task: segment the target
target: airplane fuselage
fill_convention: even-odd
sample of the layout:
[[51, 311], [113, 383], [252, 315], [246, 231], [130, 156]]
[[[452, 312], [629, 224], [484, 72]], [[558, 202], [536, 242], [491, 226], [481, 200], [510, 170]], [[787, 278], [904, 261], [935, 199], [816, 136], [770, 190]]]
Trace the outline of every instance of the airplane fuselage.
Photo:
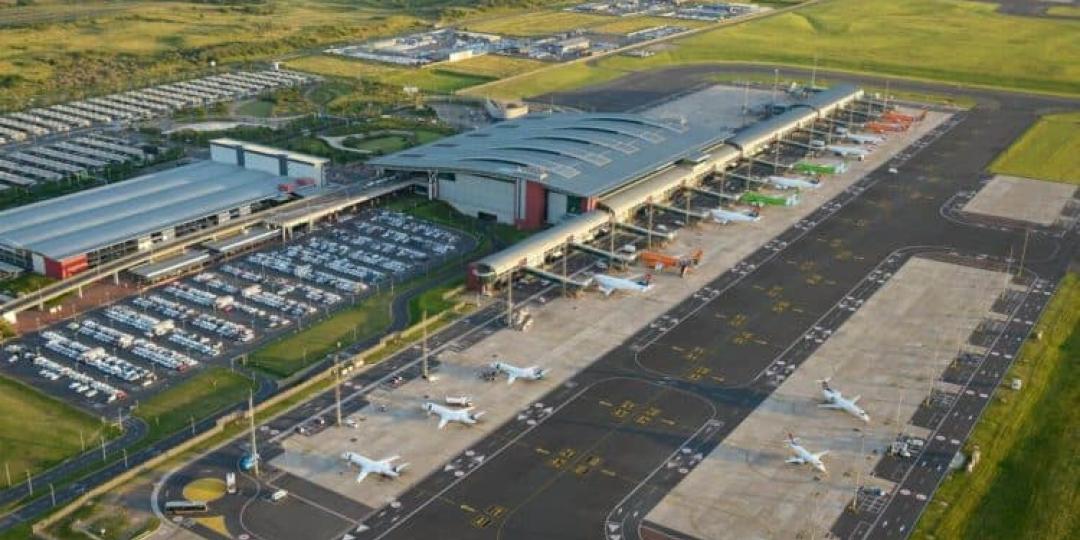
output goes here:
[[760, 220], [760, 215], [753, 215], [737, 211], [727, 210], [720, 208], [710, 210], [713, 220], [722, 224], [726, 224], [732, 222], [756, 222]]
[[537, 380], [542, 379], [546, 373], [544, 369], [534, 366], [522, 368], [501, 362], [495, 362], [490, 365], [495, 370], [508, 376], [508, 384], [512, 384], [516, 379]]
[[767, 179], [768, 182], [782, 189], [815, 189], [819, 187], [819, 183], [811, 181], [810, 179], [803, 177], [769, 176]]
[[615, 291], [624, 291], [640, 293], [646, 292], [652, 288], [652, 285], [646, 281], [640, 281], [601, 274], [595, 274], [593, 278], [601, 292], [608, 296]]
[[442, 429], [448, 422], [455, 422], [469, 425], [476, 424], [479, 417], [484, 413], [472, 413], [472, 407], [469, 407], [460, 409], [447, 407], [433, 402], [428, 402], [423, 405], [423, 409], [430, 414], [434, 414], [440, 416], [439, 429]]

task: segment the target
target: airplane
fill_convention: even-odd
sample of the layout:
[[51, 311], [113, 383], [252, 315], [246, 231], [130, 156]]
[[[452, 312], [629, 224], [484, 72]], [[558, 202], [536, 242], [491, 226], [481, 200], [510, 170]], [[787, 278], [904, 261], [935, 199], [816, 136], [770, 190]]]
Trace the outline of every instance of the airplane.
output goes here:
[[827, 475], [828, 473], [821, 459], [821, 458], [829, 453], [828, 449], [817, 453], [812, 453], [799, 444], [799, 439], [788, 433], [788, 446], [796, 455], [785, 460], [787, 463], [800, 465], [805, 464], [809, 464], [815, 469]]
[[508, 374], [508, 384], [512, 384], [516, 379], [520, 378], [528, 380], [541, 380], [546, 374], [547, 370], [534, 366], [521, 368], [501, 362], [493, 362], [490, 367], [498, 372]]
[[615, 290], [642, 293], [649, 291], [652, 287], [650, 275], [646, 275], [632, 278], [620, 278], [604, 274], [597, 273], [592, 276], [592, 280], [595, 281], [599, 289], [605, 296], [610, 296]]
[[868, 151], [862, 148], [842, 145], [829, 145], [826, 149], [842, 157], [853, 157], [861, 161], [870, 153]]
[[342, 455], [342, 459], [360, 468], [360, 472], [356, 480], [360, 484], [368, 475], [373, 473], [390, 478], [397, 478], [400, 474], [409, 464], [405, 463], [397, 465], [392, 465], [391, 462], [400, 458], [400, 456], [394, 456], [381, 460], [376, 461], [356, 453], [347, 451]]
[[869, 144], [874, 145], [879, 144], [885, 141], [884, 137], [869, 134], [859, 133], [848, 133], [843, 136], [845, 138], [856, 143], [863, 144]]
[[767, 177], [768, 182], [782, 189], [815, 189], [820, 186], [820, 182], [814, 179], [808, 177], [798, 176], [791, 177], [785, 176], [778, 176], [775, 175]]
[[761, 217], [758, 212], [745, 212], [728, 210], [721, 208], [716, 208], [709, 211], [714, 221], [725, 225], [732, 222], [755, 222], [760, 221]]
[[427, 402], [423, 404], [423, 409], [430, 414], [435, 414], [439, 416], [440, 420], [438, 424], [438, 429], [442, 429], [450, 422], [456, 422], [469, 425], [477, 423], [478, 419], [484, 414], [484, 411], [472, 413], [474, 407], [458, 408], [447, 407], [433, 402]]
[[818, 406], [824, 408], [841, 410], [850, 414], [868, 423], [870, 419], [869, 415], [862, 409], [856, 405], [861, 396], [856, 396], [853, 398], [844, 398], [840, 391], [832, 389], [829, 385], [829, 378], [818, 381], [822, 384], [822, 393], [826, 402]]

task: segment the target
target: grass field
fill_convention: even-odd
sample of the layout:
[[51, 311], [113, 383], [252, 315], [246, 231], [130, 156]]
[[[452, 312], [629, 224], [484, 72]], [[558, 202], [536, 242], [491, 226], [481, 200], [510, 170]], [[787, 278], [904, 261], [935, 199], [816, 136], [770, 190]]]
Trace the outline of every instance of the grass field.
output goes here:
[[1080, 17], [1080, 7], [1070, 6], [1052, 6], [1046, 11], [1050, 15], [1064, 17]]
[[1067, 113], [1045, 116], [996, 159], [991, 166], [991, 170], [998, 173], [1052, 181], [1080, 184], [1080, 113]]
[[451, 309], [456, 303], [455, 299], [446, 297], [451, 291], [462, 286], [465, 280], [458, 279], [445, 284], [431, 289], [411, 299], [409, 305], [410, 322], [414, 324], [422, 320], [425, 314], [430, 318], [448, 309]]
[[[116, 432], [111, 428], [104, 428], [99, 419], [39, 392], [17, 381], [0, 376], [0, 434], [0, 461], [7, 465], [14, 482], [25, 481], [26, 471], [36, 474], [61, 461], [82, 451], [80, 432], [89, 446], [98, 442], [101, 436], [112, 437]], [[7, 487], [6, 471], [0, 470], [0, 486]]]
[[345, 145], [353, 148], [385, 154], [402, 150], [410, 145], [410, 141], [404, 137], [399, 135], [387, 135], [359, 140], [351, 144], [346, 140]]
[[[92, 90], [116, 90], [206, 69], [207, 60], [214, 59], [220, 63], [261, 59], [324, 43], [362, 39], [405, 31], [422, 22], [417, 17], [374, 3], [346, 6], [330, 0], [279, 0], [259, 5], [217, 6], [204, 3], [133, 1], [121, 10], [94, 9], [80, 18], [44, 18], [37, 24], [0, 30], [0, 107], [22, 106], [32, 96], [76, 97]], [[41, 5], [21, 12], [21, 17], [33, 17], [33, 9], [49, 16], [49, 11], [63, 11], [70, 2], [38, 1]], [[111, 3], [96, 0], [81, 2], [82, 8], [105, 7]]]
[[387, 291], [362, 301], [359, 305], [347, 308], [320, 322], [273, 342], [250, 355], [248, 364], [278, 377], [286, 377], [318, 361], [338, 348], [338, 342], [343, 346], [378, 335], [386, 330], [391, 323], [390, 308], [392, 297]]
[[260, 99], [255, 99], [241, 104], [236, 109], [236, 113], [243, 116], [247, 116], [265, 118], [272, 116], [274, 104], [272, 102]]
[[322, 54], [292, 59], [285, 63], [288, 68], [328, 76], [367, 80], [398, 86], [415, 86], [425, 91], [437, 93], [448, 93], [493, 80], [491, 78], [450, 71], [436, 67], [419, 69], [412, 69], [353, 60], [339, 56]]
[[552, 11], [543, 11], [500, 17], [472, 23], [467, 23], [463, 26], [470, 31], [520, 36], [535, 36], [556, 33], [599, 24], [613, 20], [615, 18], [605, 16], [554, 10]]
[[968, 445], [977, 444], [981, 451], [981, 462], [972, 473], [954, 472], [941, 486], [914, 531], [914, 539], [1066, 540], [1080, 536], [1080, 513], [1076, 512], [1080, 482], [1080, 467], [1076, 452], [1080, 445], [1080, 319], [1080, 273], [1068, 275], [1035, 330], [1042, 332], [1042, 339], [1026, 343], [1008, 376], [1023, 379], [1023, 391], [1017, 392], [1001, 387], [973, 433]]
[[254, 387], [254, 382], [241, 374], [224, 367], [213, 367], [155, 395], [139, 404], [135, 414], [148, 423], [150, 430], [146, 441], [153, 441], [177, 431], [188, 425], [193, 417], [197, 421], [243, 400]]
[[499, 79], [531, 71], [546, 65], [545, 63], [537, 60], [510, 57], [498, 55], [485, 55], [458, 62], [440, 65], [439, 70], [492, 79]]
[[520, 98], [612, 80], [626, 73], [680, 65], [740, 61], [765, 62], [794, 65], [812, 65], [816, 55], [820, 68], [879, 73], [898, 76], [1040, 91], [1080, 94], [1080, 21], [1010, 16], [997, 13], [995, 4], [957, 0], [828, 0], [814, 6], [758, 20], [712, 30], [671, 42], [672, 46], [646, 59], [614, 55], [591, 62], [568, 65], [483, 88], [482, 93], [507, 98]]

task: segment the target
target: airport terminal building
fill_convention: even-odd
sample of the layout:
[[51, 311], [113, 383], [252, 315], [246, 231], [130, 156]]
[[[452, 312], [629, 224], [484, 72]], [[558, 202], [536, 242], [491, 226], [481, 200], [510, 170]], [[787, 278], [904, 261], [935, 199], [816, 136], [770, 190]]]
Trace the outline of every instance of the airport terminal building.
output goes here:
[[631, 182], [682, 161], [701, 159], [705, 152], [722, 144], [732, 133], [719, 133], [676, 120], [657, 120], [634, 114], [556, 114], [530, 116], [502, 123], [374, 160], [370, 164], [388, 173], [400, 173], [426, 181], [430, 196], [446, 201], [466, 214], [527, 229], [533, 229], [559, 222], [569, 214], [579, 214], [595, 209], [600, 199]]
[[0, 261], [55, 278], [61, 279], [129, 254], [153, 249], [156, 245], [251, 214], [269, 206], [312, 191], [323, 184], [326, 159], [220, 138], [211, 143], [212, 159], [161, 171], [132, 179], [0, 212]]
[[517, 268], [539, 266], [547, 254], [566, 245], [590, 241], [607, 223], [628, 221], [644, 204], [662, 206], [678, 190], [697, 187], [707, 176], [728, 170], [744, 160], [752, 160], [773, 145], [853, 105], [863, 97], [863, 91], [855, 86], [843, 84], [811, 94], [779, 113], [734, 131], [726, 130], [705, 110], [692, 119], [658, 119], [636, 114], [590, 113], [537, 114], [501, 123], [373, 160], [369, 163], [385, 174], [414, 179], [426, 188], [429, 196], [445, 201], [466, 214], [531, 230], [552, 227], [472, 264], [468, 276], [471, 287], [492, 283]]

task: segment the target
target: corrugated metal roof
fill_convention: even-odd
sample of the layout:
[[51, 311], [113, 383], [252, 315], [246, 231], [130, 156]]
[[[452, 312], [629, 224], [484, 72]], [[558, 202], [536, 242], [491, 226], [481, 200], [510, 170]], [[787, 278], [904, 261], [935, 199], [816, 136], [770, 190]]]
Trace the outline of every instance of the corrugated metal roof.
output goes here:
[[204, 161], [6, 211], [0, 213], [0, 243], [27, 249], [55, 259], [60, 259], [149, 234], [162, 229], [249, 203], [279, 196], [278, 185], [290, 179], [262, 172], [210, 161]]
[[693, 123], [655, 120], [641, 115], [602, 113], [591, 114], [563, 113], [551, 115], [534, 115], [501, 123], [372, 160], [369, 165], [390, 170], [426, 171], [433, 170], [510, 178], [524, 178], [537, 181], [557, 191], [580, 196], [593, 196], [605, 193], [622, 185], [628, 180], [643, 176], [680, 160], [722, 143], [732, 133], [715, 131]]

